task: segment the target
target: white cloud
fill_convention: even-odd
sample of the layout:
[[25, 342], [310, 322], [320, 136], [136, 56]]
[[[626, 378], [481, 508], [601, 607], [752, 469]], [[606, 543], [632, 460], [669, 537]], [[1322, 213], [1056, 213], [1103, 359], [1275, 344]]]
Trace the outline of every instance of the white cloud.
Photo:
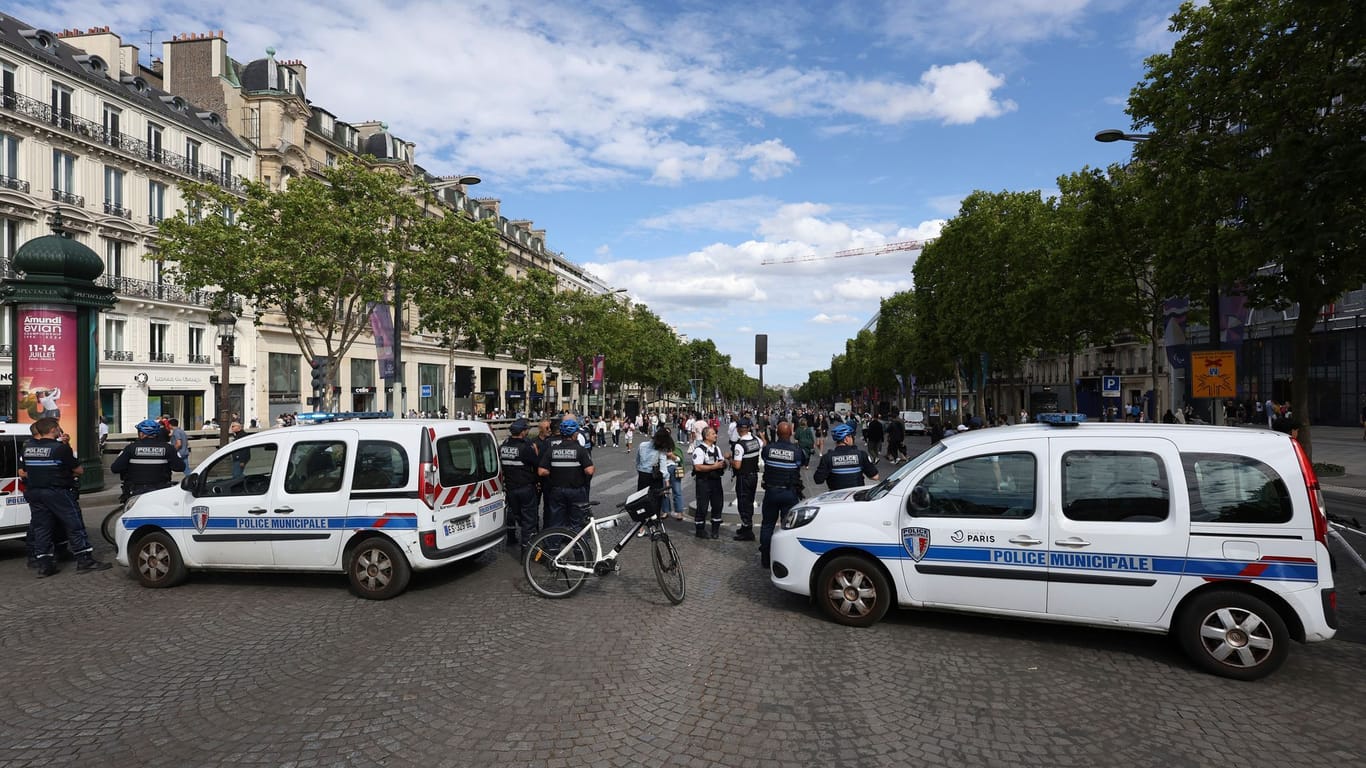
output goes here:
[[1143, 18], [1136, 23], [1132, 44], [1133, 48], [1145, 54], [1162, 53], [1170, 51], [1179, 36], [1170, 30], [1170, 16], [1158, 15]]
[[933, 3], [909, 3], [902, 0], [883, 0], [885, 34], [894, 40], [910, 41], [921, 47], [938, 51], [966, 47], [983, 50], [1035, 42], [1055, 37], [1074, 35], [1087, 10], [1095, 4], [1090, 0], [943, 0]]
[[766, 180], [785, 175], [792, 165], [797, 164], [797, 155], [779, 139], [773, 139], [746, 147], [738, 153], [737, 158], [744, 160], [753, 160], [750, 171], [751, 176], [758, 180]]
[[602, 258], [610, 258], [612, 254], [612, 251], [610, 246], [606, 244], [602, 244], [595, 248], [594, 251], [595, 256]]
[[845, 324], [857, 322], [857, 318], [851, 315], [845, 314], [830, 315], [822, 312], [810, 318], [810, 322], [817, 324]]
[[993, 93], [1004, 85], [1004, 78], [992, 73], [979, 62], [971, 61], [950, 65], [932, 67], [922, 75], [918, 84], [913, 85], [882, 81], [857, 82], [847, 85], [836, 98], [835, 103], [845, 111], [889, 124], [915, 120], [934, 119], [949, 124], [968, 124], [983, 118], [996, 117], [1016, 109], [1014, 101], [996, 99]]
[[779, 204], [775, 199], [763, 196], [717, 200], [678, 208], [659, 215], [647, 218], [639, 222], [640, 227], [651, 230], [692, 231], [698, 230], [751, 232], [764, 216]]

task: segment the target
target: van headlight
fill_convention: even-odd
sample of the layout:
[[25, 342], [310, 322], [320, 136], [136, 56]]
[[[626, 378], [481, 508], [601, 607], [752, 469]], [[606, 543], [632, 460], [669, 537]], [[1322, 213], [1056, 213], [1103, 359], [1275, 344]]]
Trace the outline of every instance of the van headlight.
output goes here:
[[793, 507], [782, 516], [781, 525], [782, 529], [791, 529], [803, 526], [811, 522], [816, 516], [820, 507], [812, 506], [802, 505]]

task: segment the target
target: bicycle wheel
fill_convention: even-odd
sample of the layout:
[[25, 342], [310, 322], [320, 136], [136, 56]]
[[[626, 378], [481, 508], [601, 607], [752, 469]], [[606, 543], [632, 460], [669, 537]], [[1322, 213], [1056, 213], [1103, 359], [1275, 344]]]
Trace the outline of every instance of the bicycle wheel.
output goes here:
[[116, 544], [116, 538], [117, 524], [125, 509], [125, 504], [119, 504], [106, 515], [101, 524], [101, 530], [102, 536], [108, 543], [112, 545]]
[[686, 585], [684, 571], [677, 552], [663, 527], [659, 525], [658, 532], [652, 538], [652, 564], [659, 586], [671, 603], [675, 605], [679, 604], [685, 599]]
[[[560, 555], [561, 564], [572, 564], [591, 569], [595, 559], [590, 551], [591, 547], [582, 540], [571, 543], [578, 532], [564, 528], [551, 528], [542, 532], [531, 541], [524, 557], [524, 572], [531, 587], [539, 594], [548, 598], [562, 598], [570, 596], [581, 587], [589, 573], [565, 569], [554, 564], [556, 556]], [[562, 553], [567, 547], [571, 549], [566, 553]]]

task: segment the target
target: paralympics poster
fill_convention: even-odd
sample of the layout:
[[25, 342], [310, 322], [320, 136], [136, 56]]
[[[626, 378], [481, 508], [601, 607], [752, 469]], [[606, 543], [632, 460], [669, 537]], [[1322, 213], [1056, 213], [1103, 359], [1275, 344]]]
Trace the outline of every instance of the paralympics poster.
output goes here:
[[32, 423], [43, 417], [56, 418], [71, 436], [71, 448], [77, 452], [76, 398], [78, 394], [77, 369], [77, 313], [74, 307], [38, 305], [18, 310], [18, 333], [16, 346], [18, 401], [17, 422]]

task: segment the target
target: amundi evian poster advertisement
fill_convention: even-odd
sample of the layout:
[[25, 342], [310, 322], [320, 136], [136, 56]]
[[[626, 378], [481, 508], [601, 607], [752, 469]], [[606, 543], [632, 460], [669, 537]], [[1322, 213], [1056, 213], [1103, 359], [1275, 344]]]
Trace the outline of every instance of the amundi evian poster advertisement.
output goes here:
[[17, 422], [32, 423], [43, 417], [56, 418], [71, 436], [71, 448], [78, 453], [76, 417], [78, 340], [77, 312], [73, 306], [34, 305], [18, 309], [16, 346], [18, 401]]

